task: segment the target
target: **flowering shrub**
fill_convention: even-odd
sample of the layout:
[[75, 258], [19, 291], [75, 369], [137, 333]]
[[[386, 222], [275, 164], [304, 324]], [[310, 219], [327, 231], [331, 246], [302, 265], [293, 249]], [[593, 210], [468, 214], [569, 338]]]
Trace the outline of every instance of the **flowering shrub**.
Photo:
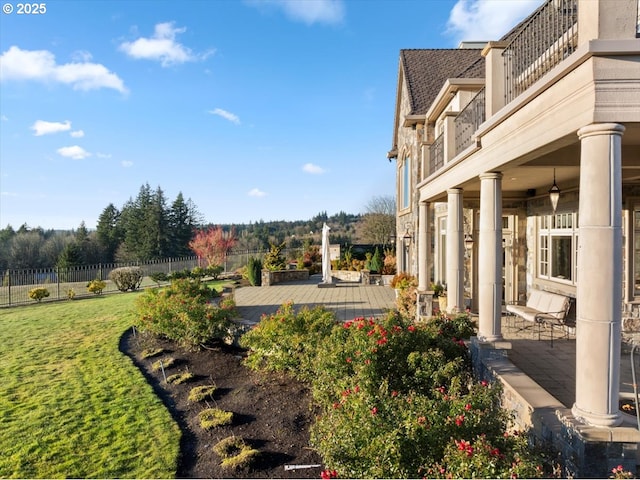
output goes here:
[[231, 319], [235, 312], [235, 306], [232, 300], [226, 300], [217, 307], [210, 303], [213, 294], [210, 289], [197, 280], [180, 279], [173, 281], [170, 287], [149, 289], [142, 295], [136, 299], [137, 318], [136, 325], [139, 330], [161, 335], [191, 347], [196, 347], [215, 339], [225, 338], [234, 327]]
[[475, 382], [472, 377], [468, 352], [464, 340], [474, 333], [474, 325], [465, 313], [450, 318], [444, 315], [416, 325], [396, 311], [380, 319], [358, 318], [338, 325], [324, 309], [304, 310], [296, 316], [290, 303], [275, 314], [262, 320], [259, 325], [241, 339], [241, 344], [252, 349], [247, 360], [253, 367], [286, 370], [311, 383], [313, 397], [320, 413], [311, 429], [311, 440], [322, 456], [326, 467], [321, 478], [356, 478], [477, 477], [542, 476], [540, 457], [526, 448], [526, 439], [505, 435], [510, 414], [500, 407], [500, 383]]
[[481, 434], [471, 441], [460, 438], [448, 443], [442, 461], [433, 465], [426, 474], [431, 477], [460, 478], [535, 478], [543, 476], [542, 466], [531, 461], [531, 455], [527, 440], [525, 436], [505, 434], [490, 441], [485, 434]]
[[315, 369], [313, 365], [317, 352], [316, 348], [321, 339], [327, 337], [336, 323], [333, 314], [322, 307], [316, 307], [312, 309], [304, 308], [296, 315], [293, 303], [289, 302], [281, 306], [276, 313], [262, 318], [259, 324], [240, 338], [240, 345], [251, 350], [245, 361], [246, 365], [255, 370], [262, 369], [273, 371], [286, 371], [299, 378], [309, 380]]
[[619, 466], [615, 467], [611, 470], [611, 474], [608, 478], [619, 479], [624, 479], [635, 478], [633, 472], [624, 470], [624, 467], [621, 465], [617, 465]]

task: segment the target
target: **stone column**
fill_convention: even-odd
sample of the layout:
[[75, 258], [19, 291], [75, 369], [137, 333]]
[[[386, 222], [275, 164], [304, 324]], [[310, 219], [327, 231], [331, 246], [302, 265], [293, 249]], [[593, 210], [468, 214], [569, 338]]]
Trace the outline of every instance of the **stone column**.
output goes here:
[[502, 201], [501, 184], [502, 174], [498, 172], [488, 172], [480, 175], [480, 214], [478, 259], [479, 313], [479, 331], [478, 336], [481, 341], [491, 342], [502, 339], [501, 328], [502, 294]]
[[576, 364], [576, 396], [573, 412], [574, 416], [584, 422], [595, 426], [608, 427], [619, 425], [622, 420], [618, 403], [619, 395], [622, 285], [622, 201], [621, 138], [625, 127], [616, 123], [590, 124], [577, 132], [581, 142], [580, 171], [579, 224], [577, 285]]
[[447, 292], [447, 310], [450, 312], [455, 310], [464, 311], [464, 241], [463, 218], [463, 193], [462, 189], [457, 188], [447, 190], [447, 201], [448, 209], [446, 247], [446, 270]]
[[419, 209], [418, 232], [417, 234], [418, 246], [418, 291], [423, 292], [428, 290], [430, 285], [429, 281], [430, 281], [428, 270], [428, 204], [425, 202], [419, 202]]

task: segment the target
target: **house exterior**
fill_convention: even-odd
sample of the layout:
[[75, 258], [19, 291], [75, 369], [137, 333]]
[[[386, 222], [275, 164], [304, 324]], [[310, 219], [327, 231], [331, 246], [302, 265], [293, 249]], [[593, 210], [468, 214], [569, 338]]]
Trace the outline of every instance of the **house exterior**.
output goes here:
[[[621, 422], [618, 401], [620, 344], [623, 330], [640, 330], [640, 24], [639, 0], [549, 0], [501, 39], [487, 42], [480, 50], [469, 44], [453, 50], [401, 50], [400, 56], [393, 142], [387, 157], [397, 165], [398, 270], [417, 275], [419, 293], [428, 292], [435, 281], [446, 285], [448, 310], [471, 308], [479, 317], [478, 342], [486, 346], [500, 341], [503, 304], [525, 302], [534, 288], [571, 297], [576, 337], [576, 398], [571, 413], [575, 423], [614, 431]], [[549, 191], [555, 184], [561, 193], [556, 209], [551, 204]]]

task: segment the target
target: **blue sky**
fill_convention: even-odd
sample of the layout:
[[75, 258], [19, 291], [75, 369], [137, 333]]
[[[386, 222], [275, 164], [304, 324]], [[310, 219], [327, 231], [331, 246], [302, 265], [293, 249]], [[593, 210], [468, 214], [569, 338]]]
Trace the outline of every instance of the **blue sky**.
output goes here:
[[170, 204], [180, 191], [197, 205], [207, 223], [243, 223], [261, 220], [305, 220], [322, 211], [360, 213], [374, 195], [395, 195], [395, 165], [385, 159], [391, 146], [399, 51], [403, 48], [456, 48], [461, 40], [496, 40], [540, 4], [540, 0], [224, 0], [140, 1], [118, 0], [48, 0], [43, 14], [17, 14], [18, 2], [8, 0], [0, 19], [0, 225], [72, 229], [83, 221], [93, 229], [102, 210], [111, 202], [119, 209], [145, 183], [162, 187]]

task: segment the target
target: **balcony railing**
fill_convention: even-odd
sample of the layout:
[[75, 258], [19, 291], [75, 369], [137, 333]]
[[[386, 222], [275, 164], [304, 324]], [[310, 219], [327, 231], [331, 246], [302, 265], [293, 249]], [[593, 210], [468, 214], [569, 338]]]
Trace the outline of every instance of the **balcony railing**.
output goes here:
[[485, 120], [485, 88], [481, 89], [457, 116], [454, 121], [455, 129], [455, 149], [456, 155], [471, 145], [473, 140], [473, 134], [477, 131], [479, 127]]
[[440, 134], [436, 139], [433, 144], [429, 146], [429, 174], [433, 174], [435, 172], [439, 169], [443, 167], [444, 163], [444, 134]]
[[503, 53], [505, 65], [505, 87], [506, 102], [508, 103], [523, 92], [565, 58], [575, 51], [578, 40], [577, 17], [577, 0], [549, 0], [538, 9], [507, 46]]

